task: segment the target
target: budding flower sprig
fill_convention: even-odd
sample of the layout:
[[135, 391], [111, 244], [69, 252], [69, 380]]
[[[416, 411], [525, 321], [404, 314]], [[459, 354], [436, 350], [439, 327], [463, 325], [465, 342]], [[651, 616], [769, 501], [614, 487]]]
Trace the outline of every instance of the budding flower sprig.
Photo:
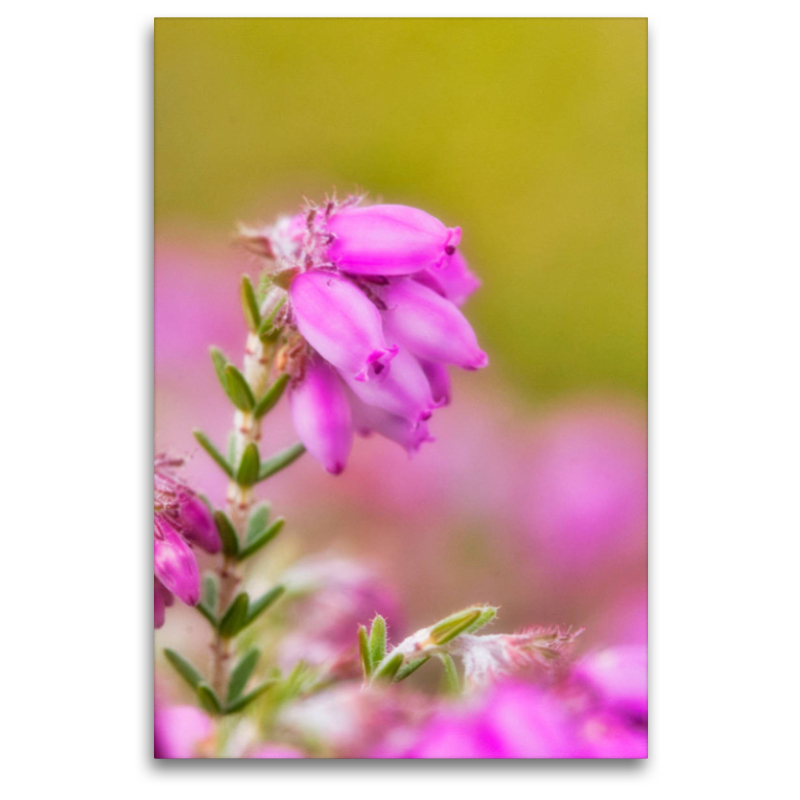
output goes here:
[[521, 669], [535, 664], [548, 669], [555, 669], [564, 665], [576, 638], [583, 632], [583, 628], [574, 631], [559, 626], [535, 627], [513, 634], [473, 635], [479, 630], [494, 620], [498, 609], [491, 606], [479, 605], [466, 608], [412, 634], [395, 647], [387, 651], [385, 620], [379, 614], [374, 618], [369, 633], [364, 626], [360, 626], [358, 636], [362, 670], [366, 684], [402, 681], [435, 655], [443, 662], [448, 689], [452, 692], [459, 693], [463, 687], [453, 657], [457, 657], [462, 661], [465, 683], [470, 688], [478, 688]]

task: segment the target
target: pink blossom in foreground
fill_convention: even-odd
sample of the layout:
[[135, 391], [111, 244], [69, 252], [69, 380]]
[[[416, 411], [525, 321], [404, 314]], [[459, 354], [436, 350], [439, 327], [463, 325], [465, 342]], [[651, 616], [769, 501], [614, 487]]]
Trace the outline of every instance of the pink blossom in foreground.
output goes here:
[[184, 759], [202, 757], [205, 743], [212, 737], [214, 731], [212, 722], [206, 714], [194, 706], [182, 705], [167, 706], [156, 704], [154, 715], [154, 757], [158, 759]]
[[154, 604], [154, 624], [157, 629], [163, 625], [166, 607], [173, 604], [173, 595], [177, 595], [186, 605], [196, 605], [199, 600], [200, 588], [199, 568], [192, 547], [198, 546], [210, 553], [218, 552], [221, 545], [213, 519], [204, 502], [185, 484], [176, 477], [174, 470], [182, 462], [161, 456], [156, 459], [154, 477], [154, 559], [155, 581]]
[[[334, 201], [291, 218], [283, 218], [271, 227], [242, 231], [242, 241], [252, 252], [276, 262], [272, 269], [274, 284], [265, 304], [273, 309], [280, 299], [287, 301], [277, 313], [276, 323], [290, 332], [286, 367], [292, 377], [289, 393], [295, 427], [307, 450], [333, 475], [345, 469], [354, 432], [385, 436], [412, 453], [431, 438], [426, 423], [436, 409], [450, 401], [450, 383], [444, 366], [453, 365], [472, 371], [488, 365], [470, 323], [458, 308], [480, 284], [457, 251], [462, 233], [418, 209], [397, 205], [359, 206], [360, 197]], [[349, 415], [342, 410], [344, 401], [352, 407]]]

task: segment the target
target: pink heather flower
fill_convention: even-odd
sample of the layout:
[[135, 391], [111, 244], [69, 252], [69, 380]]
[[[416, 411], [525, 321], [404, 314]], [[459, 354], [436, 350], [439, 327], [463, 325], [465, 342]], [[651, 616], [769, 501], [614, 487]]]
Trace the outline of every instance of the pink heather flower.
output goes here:
[[185, 759], [203, 757], [203, 746], [213, 734], [213, 724], [207, 715], [194, 706], [162, 706], [157, 703], [154, 714], [154, 757], [158, 759]]
[[374, 276], [408, 275], [433, 267], [444, 267], [455, 252], [461, 237], [461, 228], [448, 229], [439, 220], [418, 209], [400, 205], [377, 205], [365, 207], [346, 207], [331, 215], [327, 222], [327, 229], [333, 237], [327, 252], [329, 258], [342, 272]]
[[496, 685], [487, 693], [455, 704], [444, 705], [418, 732], [411, 742], [395, 749], [385, 749], [372, 756], [387, 758], [565, 758], [586, 756], [588, 749], [578, 736], [576, 727], [566, 708], [555, 696], [538, 687], [522, 683], [508, 682]]
[[290, 394], [289, 399], [294, 427], [310, 454], [332, 474], [339, 474], [344, 468], [352, 446], [353, 436], [352, 414], [345, 387], [335, 371], [328, 363], [315, 356], [306, 362], [304, 379]]
[[[411, 453], [431, 438], [424, 424], [437, 408], [450, 401], [450, 386], [445, 364], [472, 370], [487, 366], [487, 355], [479, 348], [473, 329], [458, 308], [479, 284], [456, 249], [462, 233], [420, 210], [400, 205], [358, 206], [362, 198], [355, 197], [333, 201], [265, 228], [242, 230], [242, 242], [253, 253], [276, 262], [272, 272], [274, 280], [270, 302], [287, 299], [275, 320], [287, 333], [286, 368], [292, 378], [289, 391], [295, 426], [304, 446], [330, 473], [339, 474], [346, 464], [353, 429], [362, 434], [374, 432], [395, 441]], [[351, 407], [349, 419], [342, 406], [343, 395]], [[322, 363], [331, 368], [322, 378]]]
[[156, 628], [163, 626], [166, 607], [172, 605], [174, 593], [187, 605], [196, 605], [199, 599], [200, 589], [199, 569], [191, 546], [198, 546], [211, 553], [217, 553], [221, 546], [218, 534], [209, 510], [195, 493], [175, 476], [174, 468], [180, 465], [182, 461], [158, 456], [155, 463], [154, 524], [154, 567], [155, 571], [154, 624]]

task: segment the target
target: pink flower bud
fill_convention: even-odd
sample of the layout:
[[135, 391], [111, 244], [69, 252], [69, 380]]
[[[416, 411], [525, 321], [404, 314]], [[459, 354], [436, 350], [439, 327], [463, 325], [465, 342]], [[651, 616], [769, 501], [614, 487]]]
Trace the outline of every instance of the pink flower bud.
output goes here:
[[155, 516], [154, 563], [156, 576], [168, 591], [172, 592], [188, 605], [196, 605], [199, 600], [200, 590], [200, 579], [198, 566], [194, 555], [189, 547], [168, 521], [162, 517]]
[[356, 430], [362, 435], [368, 435], [373, 432], [398, 443], [411, 455], [417, 452], [423, 443], [434, 441], [425, 422], [421, 422], [415, 425], [402, 417], [390, 413], [382, 409], [364, 403], [352, 395], [350, 399]]
[[364, 293], [348, 280], [331, 272], [313, 271], [298, 275], [292, 282], [290, 295], [299, 331], [317, 352], [346, 375], [358, 381], [368, 381], [384, 377], [390, 362], [397, 352], [397, 348], [387, 348], [383, 333], [380, 312]]
[[433, 399], [437, 407], [449, 405], [451, 398], [451, 381], [448, 373], [444, 365], [438, 363], [425, 361], [419, 361], [430, 385]]
[[328, 247], [328, 257], [340, 270], [354, 274], [375, 275], [405, 275], [433, 267], [441, 267], [449, 261], [460, 241], [461, 228], [449, 229], [440, 221], [423, 211], [402, 205], [375, 205], [361, 208], [355, 207], [345, 208], [333, 214], [327, 222], [328, 231], [335, 237]]
[[289, 399], [293, 423], [298, 435], [308, 451], [330, 473], [339, 475], [344, 469], [352, 446], [353, 430], [350, 408], [344, 387], [333, 368], [320, 359], [314, 358], [307, 361], [304, 378], [301, 383], [290, 392]]
[[355, 395], [365, 404], [377, 407], [408, 420], [414, 425], [429, 418], [436, 405], [433, 399], [430, 385], [418, 360], [406, 350], [399, 349], [393, 361], [390, 373], [384, 380], [365, 383], [343, 376]]
[[457, 251], [447, 263], [438, 268], [430, 268], [413, 275], [414, 279], [432, 289], [458, 306], [462, 305], [474, 291], [480, 287], [481, 283], [480, 279], [470, 271], [463, 256]]
[[381, 295], [388, 308], [382, 313], [386, 334], [420, 358], [434, 362], [454, 364], [465, 369], [473, 370], [488, 366], [488, 357], [478, 346], [476, 335], [468, 321], [455, 305], [432, 290], [413, 280], [402, 279], [383, 288]]
[[165, 619], [166, 607], [173, 605], [174, 601], [174, 597], [157, 578], [154, 578], [154, 627], [157, 629], [163, 626]]

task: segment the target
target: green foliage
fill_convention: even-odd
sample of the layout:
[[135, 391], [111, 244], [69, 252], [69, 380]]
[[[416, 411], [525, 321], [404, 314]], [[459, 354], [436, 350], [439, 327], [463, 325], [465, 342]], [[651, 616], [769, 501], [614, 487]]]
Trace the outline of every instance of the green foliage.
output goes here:
[[217, 449], [203, 432], [196, 428], [193, 432], [194, 437], [207, 453], [213, 459], [229, 478], [233, 478], [234, 473], [231, 465], [227, 460]]

